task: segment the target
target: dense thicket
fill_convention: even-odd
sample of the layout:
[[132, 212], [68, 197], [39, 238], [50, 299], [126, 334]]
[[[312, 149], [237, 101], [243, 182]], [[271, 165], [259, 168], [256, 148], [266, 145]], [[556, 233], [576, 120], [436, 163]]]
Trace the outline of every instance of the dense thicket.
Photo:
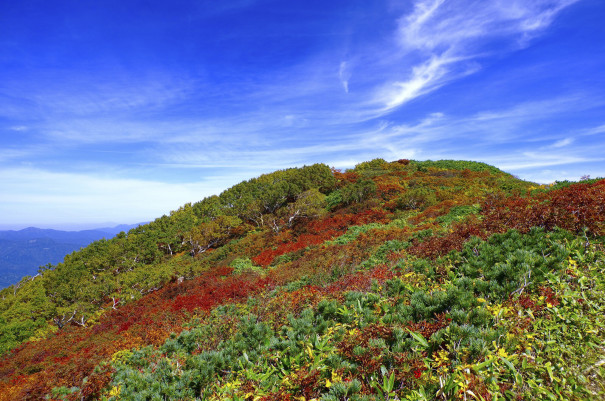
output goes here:
[[100, 241], [67, 257], [64, 262], [1, 292], [0, 327], [3, 358], [0, 362], [0, 400], [69, 399], [153, 400], [174, 399], [242, 400], [531, 399], [597, 399], [603, 395], [604, 291], [605, 180], [540, 186], [524, 182], [487, 164], [458, 161], [400, 161], [389, 163], [377, 158], [344, 172], [317, 165], [275, 172], [250, 180], [107, 241]]
[[[318, 164], [301, 168], [279, 171], [240, 183], [220, 194], [183, 207], [150, 223], [120, 234], [113, 239], [96, 241], [86, 248], [66, 256], [64, 262], [57, 265], [41, 267], [41, 275], [25, 278], [17, 285], [0, 291], [0, 355], [32, 336], [45, 336], [48, 332], [63, 328], [67, 323], [88, 326], [95, 323], [98, 316], [103, 311], [140, 297], [159, 288], [176, 276], [193, 277], [203, 269], [203, 265], [193, 266], [187, 271], [175, 270], [168, 262], [170, 257], [184, 252], [194, 254], [210, 250], [255, 228], [261, 228], [268, 224], [272, 226], [291, 225], [297, 220], [310, 217], [321, 200], [321, 191], [327, 192], [334, 188], [335, 182], [332, 172], [327, 166]], [[293, 203], [296, 209], [286, 210], [277, 216], [273, 213], [288, 203]]]

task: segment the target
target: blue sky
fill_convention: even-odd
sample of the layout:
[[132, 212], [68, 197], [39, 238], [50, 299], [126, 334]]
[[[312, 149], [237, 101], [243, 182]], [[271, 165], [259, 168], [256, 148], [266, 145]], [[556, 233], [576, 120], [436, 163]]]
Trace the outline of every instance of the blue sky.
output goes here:
[[456, 159], [484, 161], [527, 180], [546, 183], [558, 180], [605, 176], [605, 7], [603, 0], [359, 0], [103, 1], [82, 0], [34, 1], [2, 1], [0, 12], [0, 228], [44, 227], [71, 228], [146, 221], [225, 189], [240, 181], [278, 169], [320, 162], [342, 169], [373, 158]]

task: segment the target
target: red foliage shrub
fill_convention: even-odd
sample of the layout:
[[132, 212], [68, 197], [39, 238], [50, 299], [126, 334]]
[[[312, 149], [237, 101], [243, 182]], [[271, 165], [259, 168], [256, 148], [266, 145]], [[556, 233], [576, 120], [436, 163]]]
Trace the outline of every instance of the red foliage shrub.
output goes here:
[[540, 287], [539, 290], [540, 295], [544, 297], [544, 301], [548, 304], [552, 305], [553, 306], [557, 306], [561, 303], [559, 299], [556, 295], [552, 288], [548, 287]]
[[444, 313], [439, 314], [435, 315], [435, 321], [431, 322], [424, 321], [416, 323], [409, 323], [407, 326], [410, 330], [419, 333], [424, 337], [428, 339], [435, 333], [443, 328], [447, 327], [449, 325], [449, 321], [446, 317], [447, 313]]
[[81, 399], [86, 401], [90, 400], [91, 401], [99, 398], [101, 392], [111, 381], [111, 376], [114, 370], [108, 365], [103, 365], [99, 370], [92, 373], [88, 378], [87, 382], [82, 388], [80, 395]]
[[445, 255], [452, 250], [461, 250], [465, 242], [473, 236], [484, 238], [488, 237], [477, 221], [471, 220], [468, 222], [462, 223], [454, 226], [451, 232], [441, 237], [431, 237], [422, 242], [416, 240], [408, 250], [408, 253], [424, 258], [434, 258]]
[[[369, 377], [379, 371], [383, 363], [383, 349], [370, 345], [370, 340], [374, 338], [381, 338], [390, 343], [393, 339], [393, 335], [392, 328], [379, 323], [366, 326], [363, 331], [357, 331], [351, 336], [345, 337], [337, 346], [339, 353], [349, 360], [357, 364], [357, 370], [360, 376]], [[364, 352], [356, 352], [356, 348], [359, 349], [358, 347], [364, 348]]]
[[339, 188], [344, 186], [350, 183], [356, 183], [359, 178], [358, 174], [354, 172], [350, 171], [344, 173], [343, 174], [341, 170], [337, 169], [332, 169], [332, 172], [336, 181], [336, 186]]
[[[23, 400], [41, 400], [56, 386], [82, 387], [77, 399], [94, 399], [109, 380], [110, 373], [107, 369], [93, 374], [94, 368], [117, 351], [145, 345], [157, 345], [165, 341], [171, 332], [181, 332], [183, 324], [194, 310], [203, 311], [230, 300], [243, 300], [255, 291], [260, 291], [271, 283], [271, 279], [254, 276], [224, 277], [232, 268], [219, 268], [208, 271], [197, 278], [180, 283], [170, 283], [163, 288], [147, 295], [137, 301], [106, 313], [100, 319], [99, 324], [91, 328], [80, 328], [68, 326], [54, 335], [43, 341], [25, 344], [0, 361], [0, 401]], [[83, 386], [84, 377], [89, 378]]]
[[314, 369], [309, 371], [307, 367], [303, 367], [295, 372], [294, 385], [298, 387], [296, 393], [302, 395], [306, 401], [306, 399], [312, 399], [320, 396], [323, 385], [319, 383], [321, 379], [320, 376], [320, 371]]
[[605, 235], [605, 179], [592, 184], [579, 183], [560, 189], [539, 194], [532, 198], [508, 197], [490, 197], [482, 204], [483, 225], [486, 230], [492, 233], [505, 231], [510, 228], [525, 232], [535, 226], [542, 227], [548, 230], [558, 227], [578, 233], [585, 228], [595, 235]]
[[329, 294], [335, 295], [343, 293], [347, 291], [367, 291], [371, 288], [373, 280], [380, 284], [395, 277], [395, 273], [388, 266], [382, 265], [376, 267], [369, 271], [360, 271], [352, 274], [348, 274], [326, 287], [325, 291]]
[[396, 175], [392, 174], [384, 174], [386, 175], [378, 176], [373, 179], [376, 184], [377, 188], [377, 192], [379, 196], [386, 200], [392, 199], [404, 191], [405, 191], [405, 187], [401, 178]]
[[358, 214], [337, 214], [333, 216], [318, 220], [313, 220], [302, 226], [297, 237], [287, 242], [279, 243], [275, 248], [263, 250], [251, 260], [256, 264], [265, 267], [270, 265], [276, 257], [282, 255], [300, 250], [312, 245], [318, 245], [345, 233], [348, 227], [352, 225], [361, 225], [373, 222], [387, 222], [387, 212], [380, 210], [368, 210]]
[[530, 296], [526, 294], [522, 294], [516, 301], [516, 303], [524, 309], [530, 309], [534, 311], [536, 311], [542, 309], [542, 306], [538, 305], [537, 304], [534, 300], [532, 300]]

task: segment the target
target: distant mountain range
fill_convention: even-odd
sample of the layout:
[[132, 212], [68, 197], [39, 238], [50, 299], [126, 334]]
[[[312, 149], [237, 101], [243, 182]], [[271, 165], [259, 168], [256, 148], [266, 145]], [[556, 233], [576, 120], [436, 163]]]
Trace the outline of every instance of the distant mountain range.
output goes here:
[[35, 275], [39, 267], [48, 264], [56, 264], [63, 261], [64, 256], [83, 247], [97, 240], [104, 238], [108, 239], [123, 231], [127, 232], [140, 224], [123, 225], [78, 231], [65, 231], [32, 227], [19, 230], [10, 230], [0, 231], [0, 288], [4, 288], [16, 283], [23, 277], [27, 275]]

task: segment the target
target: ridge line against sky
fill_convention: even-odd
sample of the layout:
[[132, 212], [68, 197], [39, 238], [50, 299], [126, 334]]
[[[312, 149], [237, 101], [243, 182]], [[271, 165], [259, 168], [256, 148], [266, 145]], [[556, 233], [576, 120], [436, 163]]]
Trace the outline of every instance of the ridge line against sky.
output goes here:
[[243, 0], [224, 4], [203, 0], [108, 2], [67, 1], [54, 3], [27, 0], [0, 4], [0, 230], [31, 226], [65, 228], [151, 220], [185, 204], [218, 193], [240, 181], [278, 169], [320, 162], [342, 169], [373, 158], [460, 159], [486, 162], [529, 181], [545, 183], [584, 176], [605, 176], [605, 29], [605, 2], [597, 0], [478, 0], [343, 1], [299, 1]]

